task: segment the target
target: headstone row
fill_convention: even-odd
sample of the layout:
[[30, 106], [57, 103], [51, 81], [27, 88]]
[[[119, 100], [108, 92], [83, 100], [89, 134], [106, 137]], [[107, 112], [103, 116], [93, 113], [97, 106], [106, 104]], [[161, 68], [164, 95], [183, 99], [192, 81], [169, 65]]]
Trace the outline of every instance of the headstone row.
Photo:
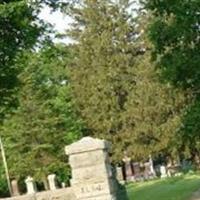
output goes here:
[[[37, 192], [36, 184], [34, 180], [31, 176], [28, 176], [25, 181], [27, 192], [27, 194], [33, 194]], [[56, 178], [56, 175], [54, 174], [52, 174], [47, 177], [48, 180], [49, 190], [53, 191], [54, 190], [58, 189]], [[12, 196], [19, 196], [20, 194], [20, 193], [17, 180], [13, 180], [11, 181], [12, 191]], [[62, 183], [62, 187], [64, 188], [65, 187], [65, 183]]]
[[123, 180], [127, 182], [132, 181], [140, 181], [152, 179], [157, 177], [163, 178], [182, 175], [180, 165], [170, 165], [165, 166], [164, 164], [158, 166], [154, 169], [153, 161], [152, 160], [150, 156], [149, 162], [142, 163], [136, 162], [132, 162], [132, 160], [130, 158], [126, 157], [123, 159], [123, 166], [119, 169], [117, 170], [119, 174], [120, 169], [121, 170], [123, 174]]
[[151, 155], [148, 162], [142, 163], [136, 162], [132, 162], [131, 158], [130, 158], [127, 156], [126, 155], [123, 159], [123, 164], [122, 168], [125, 182], [126, 181], [135, 181], [146, 180], [154, 178], [156, 175], [153, 164], [153, 159], [152, 161]]
[[[70, 187], [59, 190], [57, 190], [57, 185], [56, 176], [53, 174], [48, 176], [48, 185], [50, 190], [45, 192], [37, 192], [35, 181], [32, 177], [28, 176], [25, 181], [27, 190], [27, 195], [12, 198], [9, 200], [19, 200], [24, 199], [28, 200], [32, 199], [39, 200], [58, 199], [81, 200], [115, 200], [128, 199], [127, 194], [124, 186], [119, 184], [116, 178], [116, 171], [111, 164], [109, 156], [110, 147], [110, 143], [104, 140], [97, 139], [89, 137], [86, 137], [66, 147], [66, 154], [68, 155], [69, 163], [71, 167], [72, 178], [70, 181]], [[18, 185], [16, 180], [12, 180], [12, 186], [13, 196], [17, 196], [20, 195]]]

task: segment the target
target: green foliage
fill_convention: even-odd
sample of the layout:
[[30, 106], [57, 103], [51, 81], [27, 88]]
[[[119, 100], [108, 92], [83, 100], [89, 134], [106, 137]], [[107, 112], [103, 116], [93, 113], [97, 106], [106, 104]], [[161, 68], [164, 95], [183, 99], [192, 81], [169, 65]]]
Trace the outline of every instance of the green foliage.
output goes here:
[[131, 70], [134, 62], [134, 56], [137, 52], [134, 43], [137, 33], [135, 29], [134, 19], [126, 13], [126, 4], [120, 5], [115, 4], [110, 1], [93, 1], [84, 1], [84, 5], [79, 9], [74, 8], [72, 15], [75, 19], [74, 27], [70, 32], [71, 37], [79, 43], [75, 48], [76, 53], [75, 66], [71, 68], [71, 79], [77, 105], [78, 105], [82, 116], [89, 128], [90, 134], [94, 135], [98, 137], [102, 137], [113, 140], [116, 135], [122, 128], [121, 114], [125, 111], [125, 103], [127, 100], [128, 90], [131, 90], [134, 84], [134, 75]]
[[200, 103], [199, 99], [195, 99], [188, 107], [185, 114], [182, 119], [182, 123], [183, 125], [179, 132], [179, 138], [181, 138], [181, 142], [179, 146], [184, 150], [185, 154], [185, 156], [189, 158], [191, 157], [194, 159], [195, 156], [199, 156], [200, 148], [200, 139], [199, 130], [200, 126], [199, 122], [200, 118]]
[[144, 27], [138, 19], [129, 14], [128, 10], [130, 9], [128, 1], [120, 1], [120, 3], [114, 3], [110, 1], [91, 1], [85, 1], [82, 6], [74, 8], [72, 14], [75, 20], [73, 28], [69, 33], [77, 43], [75, 47], [76, 56], [73, 63], [70, 76], [75, 98], [81, 114], [89, 129], [89, 134], [108, 139], [112, 141], [113, 147], [113, 159], [117, 161], [121, 160], [125, 149], [131, 157], [139, 159], [147, 159], [150, 153], [157, 153], [168, 148], [173, 138], [181, 123], [180, 118], [185, 102], [185, 98], [181, 91], [173, 90], [172, 86], [166, 86], [161, 84], [156, 71], [154, 64], [150, 64], [149, 54], [142, 51], [142, 47], [146, 49], [146, 44], [141, 45], [141, 40], [138, 36], [141, 31]]
[[6, 112], [10, 110], [17, 105], [16, 94], [18, 83], [17, 75], [20, 70], [16, 65], [15, 67], [16, 60], [19, 55], [24, 49], [28, 49], [32, 47], [35, 43], [43, 28], [39, 24], [33, 23], [37, 20], [36, 13], [31, 6], [26, 3], [28, 2], [24, 0], [6, 1], [0, 1], [0, 97], [1, 95], [0, 104], [0, 123], [2, 123], [3, 118]]
[[[21, 61], [24, 69], [19, 78], [21, 85], [18, 100], [19, 98], [19, 106], [13, 116], [8, 116], [2, 128], [2, 130], [10, 172], [12, 177], [18, 178], [21, 176], [33, 175], [37, 180], [44, 180], [49, 173], [57, 173], [60, 175], [59, 179], [65, 179], [69, 178], [69, 167], [67, 170], [66, 161], [66, 157], [64, 153], [64, 146], [78, 139], [81, 135], [82, 126], [75, 113], [71, 99], [71, 93], [68, 81], [66, 66], [71, 55], [68, 49], [61, 46], [55, 47], [56, 46], [49, 47], [49, 46], [39, 51], [39, 53], [26, 53]], [[62, 176], [66, 173], [66, 177]]]
[[183, 88], [188, 91], [193, 99], [189, 104], [186, 112], [182, 119], [183, 126], [179, 134], [179, 147], [183, 149], [188, 156], [194, 156], [194, 154], [199, 154], [200, 146], [199, 141], [200, 141], [198, 129], [199, 127], [199, 118], [200, 114], [199, 105], [200, 107], [199, 98], [200, 76], [200, 56], [199, 58], [200, 50], [200, 27], [199, 29], [200, 19], [199, 15], [200, 11], [200, 1], [198, 0], [190, 1], [184, 0], [166, 1], [168, 0], [161, 1], [147, 0], [146, 3], [147, 9], [151, 10], [153, 16], [151, 24], [149, 28], [149, 37], [152, 42], [154, 51], [153, 56], [161, 70], [164, 80], [168, 81], [179, 87]]
[[4, 197], [8, 195], [9, 193], [6, 179], [5, 175], [5, 171], [3, 165], [2, 161], [1, 163], [0, 161], [0, 197]]
[[151, 9], [154, 16], [153, 19], [151, 27], [150, 25], [149, 35], [152, 42], [154, 46], [154, 53], [159, 63], [159, 66], [162, 67], [165, 78], [166, 78], [175, 84], [180, 86], [194, 88], [192, 89], [198, 90], [200, 85], [200, 73], [199, 66], [200, 60], [199, 56], [200, 50], [200, 43], [199, 36], [200, 32], [199, 28], [200, 20], [199, 14], [200, 10], [200, 4], [199, 0], [190, 1], [184, 0], [180, 0], [170, 1], [166, 0], [162, 1], [147, 0], [147, 8]]
[[147, 53], [141, 56], [138, 56], [138, 60], [133, 70], [135, 73], [135, 84], [133, 88], [129, 93], [124, 111], [122, 116], [123, 124], [123, 129], [119, 135], [116, 135], [115, 139], [120, 141], [123, 145], [123, 149], [120, 149], [116, 146], [119, 152], [126, 148], [130, 155], [134, 155], [137, 158], [148, 158], [149, 154], [155, 155], [162, 152], [173, 154], [176, 147], [176, 141], [177, 137], [176, 132], [181, 128], [181, 118], [184, 113], [184, 109], [186, 101], [183, 91], [174, 88], [170, 85], [165, 85], [160, 82], [159, 78], [160, 70], [156, 70], [154, 65], [150, 61], [150, 57]]

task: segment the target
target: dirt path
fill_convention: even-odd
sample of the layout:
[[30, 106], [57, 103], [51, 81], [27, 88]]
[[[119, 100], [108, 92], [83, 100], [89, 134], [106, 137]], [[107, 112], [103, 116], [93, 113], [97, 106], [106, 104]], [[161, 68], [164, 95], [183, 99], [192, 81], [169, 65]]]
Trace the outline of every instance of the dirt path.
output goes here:
[[191, 200], [200, 200], [200, 190], [199, 190], [193, 194], [192, 198], [189, 199]]

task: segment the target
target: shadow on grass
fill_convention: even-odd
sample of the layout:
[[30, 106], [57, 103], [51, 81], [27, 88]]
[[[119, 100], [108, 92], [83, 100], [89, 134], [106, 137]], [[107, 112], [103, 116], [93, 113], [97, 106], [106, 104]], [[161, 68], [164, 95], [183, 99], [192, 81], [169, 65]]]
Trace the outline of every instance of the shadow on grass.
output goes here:
[[186, 176], [180, 177], [170, 178], [163, 180], [158, 180], [140, 183], [132, 184], [128, 185], [127, 188], [129, 200], [181, 200], [188, 200], [192, 193], [199, 189], [200, 189], [200, 176], [198, 175], [189, 175], [191, 176]]
[[118, 186], [116, 187], [118, 188], [117, 193], [117, 200], [129, 200], [128, 194], [126, 188], [126, 186], [121, 184], [117, 183]]

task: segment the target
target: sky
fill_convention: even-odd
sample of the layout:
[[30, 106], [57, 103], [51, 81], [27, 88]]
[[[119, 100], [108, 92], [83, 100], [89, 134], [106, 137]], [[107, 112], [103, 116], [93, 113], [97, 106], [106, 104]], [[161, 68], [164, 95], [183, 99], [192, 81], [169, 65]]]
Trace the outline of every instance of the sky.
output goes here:
[[[47, 6], [45, 6], [39, 16], [42, 19], [54, 25], [56, 31], [58, 31], [60, 33], [64, 33], [67, 28], [68, 30], [69, 26], [69, 25], [72, 21], [73, 20], [69, 18], [71, 17], [65, 15], [65, 16], [60, 12], [59, 11], [53, 12], [51, 12], [51, 9]], [[72, 39], [71, 41], [70, 38], [65, 38], [67, 39], [61, 39], [63, 40], [58, 39], [54, 39], [54, 43], [55, 42], [72, 43]], [[139, 6], [138, 1], [136, 1], [136, 2], [132, 8], [138, 8]]]
[[[42, 19], [52, 24], [52, 25], [56, 28], [54, 29], [60, 33], [64, 33], [67, 28], [69, 28], [69, 24], [72, 20], [68, 16], [64, 16], [61, 12], [57, 11], [55, 12], [51, 12], [50, 8], [46, 6], [45, 6], [39, 16]], [[60, 42], [69, 43], [70, 41], [70, 39], [66, 39], [62, 40], [55, 39], [54, 41], [56, 42]]]

